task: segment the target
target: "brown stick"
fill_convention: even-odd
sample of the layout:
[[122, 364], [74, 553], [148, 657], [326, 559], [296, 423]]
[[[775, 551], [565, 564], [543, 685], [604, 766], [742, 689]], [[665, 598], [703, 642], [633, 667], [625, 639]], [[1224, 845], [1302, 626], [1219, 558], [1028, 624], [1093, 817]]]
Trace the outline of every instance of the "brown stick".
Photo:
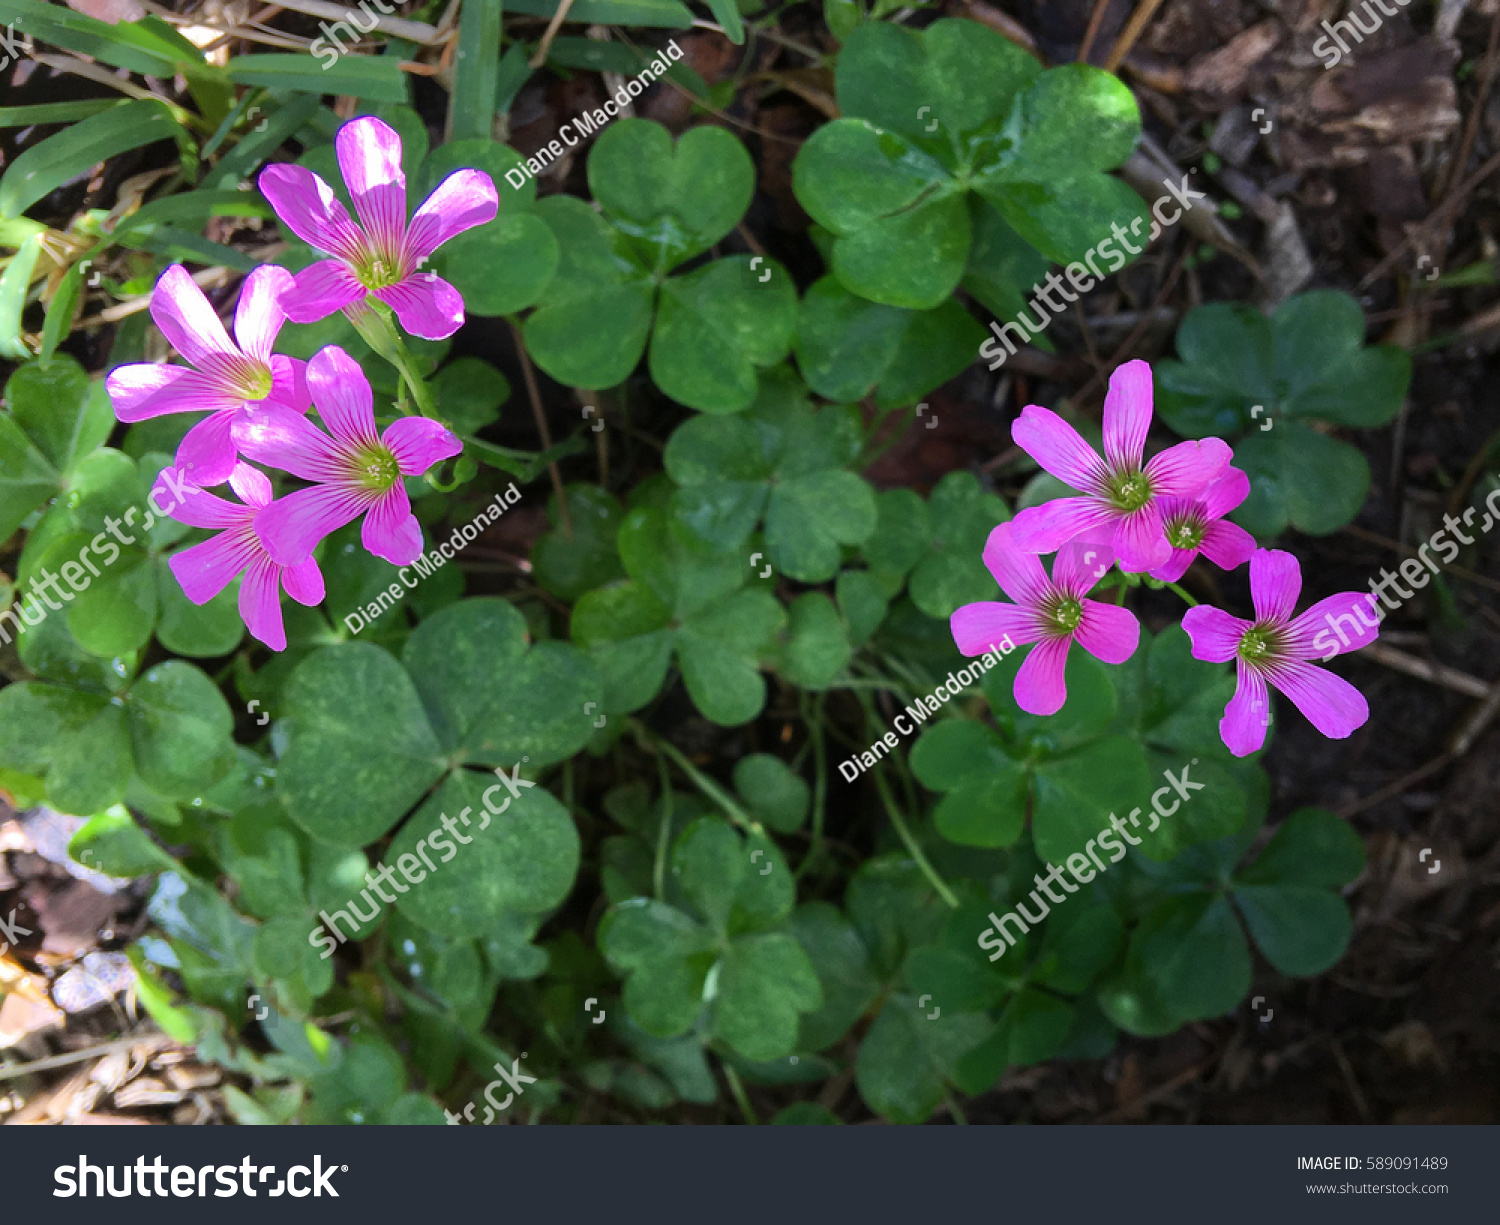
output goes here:
[[1089, 60], [1089, 55], [1101, 27], [1104, 16], [1109, 4], [1109, 0], [1095, 0], [1095, 4], [1087, 27], [1076, 57], [1076, 62], [1086, 64]]
[[[539, 389], [532, 364], [524, 344], [520, 329], [513, 319], [508, 321], [521, 365], [529, 399], [544, 451], [550, 450], [552, 446], [550, 433], [542, 406]], [[558, 465], [554, 459], [549, 465], [549, 472], [559, 504], [559, 510], [563, 525], [569, 539], [573, 539], [573, 530], [564, 488]]]
[[1105, 71], [1116, 72], [1123, 61], [1163, 2], [1163, 0], [1142, 0], [1112, 50], [1104, 65]]

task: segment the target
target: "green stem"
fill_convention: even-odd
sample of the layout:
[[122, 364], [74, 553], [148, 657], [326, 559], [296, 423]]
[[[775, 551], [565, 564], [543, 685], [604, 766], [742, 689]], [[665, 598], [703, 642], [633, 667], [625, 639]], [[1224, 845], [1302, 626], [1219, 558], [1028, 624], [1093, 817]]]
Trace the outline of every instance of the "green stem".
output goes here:
[[[802, 696], [803, 718], [807, 725], [814, 758], [814, 787], [811, 838], [808, 850], [795, 872], [794, 880], [800, 880], [821, 850], [827, 789], [827, 756], [822, 724], [823, 710], [823, 698], [812, 701], [804, 690]], [[808, 706], [813, 708], [809, 714]]]
[[908, 851], [943, 901], [951, 908], [957, 909], [959, 905], [957, 898], [929, 862], [896, 806], [884, 778], [883, 772], [879, 767], [871, 771], [887, 813]]
[[674, 795], [670, 776], [665, 758], [658, 754], [657, 762], [662, 792], [661, 800], [662, 810], [653, 870], [653, 886], [655, 898], [665, 901], [665, 877], [667, 857], [674, 807]]
[[1197, 607], [1199, 602], [1191, 596], [1176, 583], [1172, 582], [1165, 582], [1163, 585], [1174, 592], [1181, 598], [1191, 607]]
[[713, 780], [701, 772], [676, 747], [666, 740], [655, 736], [639, 721], [631, 719], [630, 724], [637, 735], [643, 738], [674, 763], [707, 798], [720, 807], [733, 822], [748, 832], [764, 833], [760, 823], [750, 816]]
[[744, 1088], [735, 1070], [726, 1062], [721, 1059], [721, 1066], [746, 1123], [752, 1125], [758, 1125], [759, 1121], [750, 1103]]
[[[415, 362], [391, 320], [390, 309], [383, 304], [366, 298], [366, 307], [353, 321], [355, 328], [372, 350], [395, 367], [410, 389], [420, 415], [437, 418], [436, 406], [430, 390], [417, 371]], [[413, 411], [405, 402], [404, 396], [397, 396], [396, 407], [410, 416]]]

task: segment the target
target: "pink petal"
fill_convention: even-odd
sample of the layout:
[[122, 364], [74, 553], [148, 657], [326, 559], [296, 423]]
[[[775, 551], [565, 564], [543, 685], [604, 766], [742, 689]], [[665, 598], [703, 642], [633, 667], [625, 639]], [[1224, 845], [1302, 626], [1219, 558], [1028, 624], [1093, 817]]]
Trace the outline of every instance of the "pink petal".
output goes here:
[[406, 476], [421, 475], [438, 462], [461, 453], [464, 445], [459, 438], [439, 422], [425, 417], [402, 417], [387, 428], [381, 440], [396, 458], [401, 473]]
[[1244, 757], [1258, 750], [1264, 745], [1271, 716], [1268, 692], [1265, 681], [1259, 673], [1240, 659], [1237, 669], [1237, 688], [1226, 708], [1219, 725], [1221, 738], [1234, 756]]
[[295, 275], [293, 287], [282, 295], [280, 304], [288, 320], [297, 323], [316, 322], [340, 310], [362, 301], [367, 291], [346, 265], [338, 260], [325, 260], [312, 264]]
[[279, 565], [294, 566], [309, 559], [314, 548], [329, 534], [355, 519], [371, 505], [369, 494], [340, 485], [328, 484], [300, 490], [275, 501], [257, 513], [254, 522], [255, 531], [266, 551]]
[[273, 496], [273, 488], [270, 480], [263, 473], [247, 464], [238, 463], [229, 478], [230, 487], [238, 498], [248, 507], [258, 510], [269, 504]]
[[1111, 536], [1109, 542], [1092, 542], [1075, 538], [1059, 549], [1052, 565], [1052, 584], [1076, 596], [1085, 595], [1095, 587], [1116, 560]]
[[1149, 576], [1161, 582], [1175, 582], [1181, 578], [1198, 554], [1198, 549], [1183, 549], [1173, 548], [1170, 557], [1164, 564], [1149, 571]]
[[1230, 447], [1220, 439], [1209, 438], [1179, 443], [1155, 455], [1145, 466], [1155, 494], [1196, 498], [1225, 472], [1233, 456]]
[[158, 474], [147, 502], [153, 511], [194, 527], [215, 530], [241, 528], [250, 521], [251, 515], [247, 508], [203, 491], [185, 480], [182, 473], [171, 467]]
[[1040, 560], [1034, 552], [1021, 549], [1014, 539], [1013, 522], [999, 524], [989, 534], [982, 556], [984, 563], [1005, 594], [1018, 604], [1036, 607], [1049, 593], [1050, 585]]
[[1191, 640], [1193, 658], [1210, 662], [1224, 662], [1236, 657], [1242, 638], [1252, 627], [1252, 623], [1232, 616], [1221, 609], [1206, 605], [1189, 608], [1183, 615], [1182, 626]]
[[312, 404], [306, 381], [306, 361], [277, 354], [272, 356], [273, 386], [265, 402], [279, 404], [304, 415]]
[[1074, 634], [1074, 638], [1083, 649], [1108, 664], [1122, 664], [1133, 655], [1139, 643], [1140, 626], [1135, 616], [1127, 610], [1112, 604], [1084, 599], [1083, 603], [1083, 616]]
[[264, 265], [253, 270], [246, 279], [236, 308], [234, 328], [236, 341], [243, 352], [262, 364], [270, 361], [272, 348], [284, 320], [279, 298], [295, 283], [292, 274], [285, 269], [272, 265]]
[[1204, 490], [1201, 498], [1207, 518], [1211, 520], [1221, 519], [1242, 504], [1250, 492], [1250, 480], [1245, 472], [1231, 467]]
[[169, 566], [189, 600], [195, 604], [202, 605], [216, 596], [261, 553], [252, 531], [245, 525], [239, 529], [224, 531], [208, 540], [173, 554], [168, 559]]
[[375, 248], [393, 259], [401, 252], [407, 222], [405, 179], [401, 166], [401, 140], [395, 130], [378, 118], [362, 117], [344, 125], [336, 135], [335, 144], [341, 171], [368, 239]]
[[1100, 529], [1108, 528], [1112, 537], [1119, 514], [1093, 497], [1060, 498], [1020, 511], [1010, 524], [1014, 545], [1023, 552], [1043, 554], [1054, 552], [1073, 539], [1086, 536]]
[[457, 331], [464, 321], [464, 305], [462, 297], [453, 286], [433, 273], [415, 273], [394, 285], [375, 291], [375, 296], [394, 310], [403, 328], [413, 335], [430, 340], [445, 339]]
[[341, 348], [331, 345], [320, 350], [309, 362], [307, 374], [309, 388], [322, 420], [343, 450], [353, 447], [370, 447], [380, 444], [373, 409], [373, 391], [360, 366]]
[[238, 607], [242, 618], [252, 636], [274, 650], [281, 651], [286, 649], [284, 624], [280, 604], [280, 583], [281, 569], [262, 554], [247, 570], [238, 594]]
[[1167, 539], [1159, 512], [1154, 502], [1149, 503], [1118, 520], [1115, 538], [1115, 549], [1121, 570], [1128, 573], [1148, 571], [1165, 563], [1171, 555], [1172, 547]]
[[355, 263], [366, 248], [364, 240], [330, 186], [316, 174], [301, 167], [278, 163], [264, 168], [258, 179], [259, 190], [271, 204], [281, 222], [298, 237], [316, 249]]
[[1031, 714], [1042, 716], [1055, 714], [1066, 702], [1065, 661], [1072, 639], [1071, 635], [1050, 638], [1039, 642], [1028, 655], [1017, 674], [1014, 685], [1014, 696], [1021, 709]]
[[201, 290], [181, 265], [171, 265], [158, 281], [152, 295], [150, 310], [153, 319], [174, 349], [193, 366], [200, 368], [210, 363], [215, 356], [237, 355], [221, 322]]
[[1222, 519], [1209, 525], [1200, 543], [1202, 553], [1218, 567], [1231, 572], [1251, 559], [1258, 546], [1253, 536], [1248, 532], [1234, 523]]
[[494, 219], [498, 210], [498, 194], [490, 176], [479, 170], [461, 169], [447, 176], [417, 210], [411, 221], [406, 240], [408, 256], [414, 264], [433, 253], [438, 247], [458, 234]]
[[236, 408], [213, 413], [190, 429], [180, 444], [173, 463], [192, 483], [200, 487], [218, 486], [229, 479], [237, 460], [237, 452], [231, 437], [232, 424], [240, 417], [240, 410]]
[[994, 602], [979, 602], [962, 606], [950, 616], [950, 629], [956, 645], [963, 655], [972, 657], [1000, 647], [1006, 636], [1017, 647], [1038, 641], [1042, 633], [1042, 621], [1032, 609], [1013, 604]]
[[217, 380], [187, 367], [147, 364], [121, 366], [107, 376], [106, 384], [118, 421], [132, 423], [164, 415], [181, 412], [216, 411], [237, 406], [241, 399], [222, 390]]
[[1292, 620], [1288, 627], [1287, 653], [1294, 659], [1318, 659], [1324, 661], [1340, 654], [1370, 645], [1378, 637], [1380, 617], [1376, 596], [1368, 592], [1342, 592], [1319, 601]]
[[235, 445], [243, 457], [283, 469], [303, 479], [322, 482], [343, 480], [349, 477], [350, 463], [343, 450], [332, 440], [304, 417], [279, 405], [266, 404], [246, 412], [233, 424], [232, 435]]
[[1258, 620], [1268, 622], [1285, 622], [1291, 618], [1300, 594], [1301, 580], [1300, 565], [1292, 554], [1278, 550], [1259, 549], [1250, 558], [1250, 583], [1253, 604]]
[[1054, 412], [1041, 406], [1029, 405], [1024, 408], [1021, 415], [1012, 427], [1012, 439], [1047, 471], [1070, 486], [1081, 491], [1093, 493], [1101, 491], [1107, 474], [1103, 461], [1070, 424]]
[[1149, 364], [1142, 360], [1132, 360], [1116, 369], [1110, 379], [1110, 387], [1103, 409], [1103, 429], [1106, 457], [1111, 469], [1133, 471], [1140, 467], [1152, 418], [1153, 406], [1152, 374]]
[[322, 602], [326, 595], [324, 580], [317, 562], [310, 558], [300, 564], [284, 567], [281, 580], [287, 594], [304, 606], [313, 607]]
[[370, 509], [363, 522], [361, 534], [362, 543], [370, 553], [397, 566], [408, 565], [421, 555], [423, 543], [419, 524], [410, 509], [410, 502], [403, 485], [399, 481], [383, 494]]
[[1278, 664], [1268, 675], [1269, 682], [1287, 696], [1320, 733], [1332, 739], [1344, 739], [1368, 720], [1369, 710], [1365, 698], [1353, 685], [1325, 669], [1300, 661]]

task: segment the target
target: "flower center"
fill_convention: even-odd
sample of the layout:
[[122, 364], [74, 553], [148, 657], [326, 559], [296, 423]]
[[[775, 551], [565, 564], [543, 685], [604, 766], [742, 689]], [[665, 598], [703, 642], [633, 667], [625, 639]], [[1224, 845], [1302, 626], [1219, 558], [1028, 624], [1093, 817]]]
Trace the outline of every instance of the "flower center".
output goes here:
[[1185, 517], [1177, 520], [1168, 520], [1165, 526], [1168, 540], [1175, 549], [1187, 550], [1199, 548], [1206, 531], [1206, 525], [1193, 519]]
[[397, 284], [403, 279], [402, 270], [398, 260], [381, 255], [371, 255], [356, 271], [357, 277], [368, 290], [377, 290]]
[[1144, 506], [1151, 500], [1153, 492], [1149, 478], [1141, 471], [1129, 471], [1112, 475], [1109, 479], [1107, 488], [1109, 500], [1114, 507], [1125, 512], [1133, 512]]
[[1243, 635], [1238, 650], [1239, 657], [1251, 665], [1261, 665], [1272, 662], [1282, 651], [1283, 644], [1281, 634], [1273, 627], [1261, 624], [1254, 626]]
[[357, 480], [368, 489], [382, 493], [394, 486], [401, 477], [398, 463], [392, 452], [382, 444], [360, 449], [354, 461], [355, 475]]
[[1051, 623], [1051, 631], [1059, 636], [1073, 633], [1081, 623], [1083, 612], [1082, 603], [1077, 599], [1066, 595], [1057, 597], [1043, 609], [1043, 616]]

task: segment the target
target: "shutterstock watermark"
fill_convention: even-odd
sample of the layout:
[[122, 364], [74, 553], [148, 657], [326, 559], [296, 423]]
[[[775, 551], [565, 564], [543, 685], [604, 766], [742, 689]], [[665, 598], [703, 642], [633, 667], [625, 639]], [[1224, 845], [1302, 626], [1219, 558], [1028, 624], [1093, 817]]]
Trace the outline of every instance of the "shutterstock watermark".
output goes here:
[[[1312, 44], [1312, 52], [1320, 58], [1331, 56], [1324, 65], [1325, 70], [1335, 67], [1351, 49], [1339, 35], [1340, 30], [1349, 35], [1356, 44], [1362, 43], [1364, 36], [1375, 33], [1382, 25], [1382, 16], [1395, 16], [1411, 0], [1391, 0], [1396, 7], [1389, 6], [1385, 0], [1365, 0], [1363, 7], [1365, 15], [1372, 22], [1368, 28], [1356, 17], [1354, 4], [1350, 5], [1345, 19], [1331, 23], [1327, 20], [1322, 21], [1322, 27], [1327, 33]], [[1339, 50], [1333, 51], [1333, 43], [1337, 43]]]
[[[371, 0], [361, 0], [358, 11], [363, 13], [369, 20], [369, 26], [361, 23], [355, 11], [350, 9], [348, 20], [339, 20], [330, 27], [327, 21], [319, 22], [320, 36], [311, 43], [309, 50], [316, 58], [329, 57], [320, 67], [324, 70], [330, 68], [346, 50], [340, 40], [340, 30], [350, 38], [351, 46], [357, 44], [362, 34], [370, 34], [376, 27], [379, 18], [370, 11]], [[390, 15], [396, 12], [395, 8], [381, 0], [372, 1], [381, 14]]]
[[[1105, 239], [1087, 252], [1083, 262], [1069, 263], [1064, 270], [1067, 279], [1078, 292], [1070, 293], [1057, 272], [1048, 272], [1045, 291], [1037, 285], [1032, 286], [1034, 295], [1028, 307], [1013, 321], [1000, 326], [993, 319], [988, 326], [996, 335], [980, 346], [979, 355], [988, 360], [990, 371], [997, 370], [1018, 347], [1006, 333], [1014, 331], [1023, 345], [1047, 328], [1054, 317], [1066, 310], [1067, 303], [1077, 302], [1080, 294], [1090, 291], [1096, 282], [1124, 267], [1128, 257], [1113, 245], [1117, 242], [1132, 255], [1137, 255], [1158, 238], [1164, 229], [1176, 224], [1185, 211], [1193, 208], [1192, 200], [1207, 199], [1206, 195], [1190, 188], [1185, 174], [1180, 185], [1163, 180], [1167, 193], [1153, 202], [1151, 227], [1145, 243], [1138, 247], [1131, 243], [1126, 231], [1118, 222], [1112, 223], [1113, 237]], [[1128, 235], [1139, 238], [1143, 218], [1137, 217], [1128, 231]], [[1095, 261], [1096, 256], [1110, 261], [1105, 273], [1101, 273]], [[1168, 218], [1162, 206], [1173, 206], [1174, 199], [1182, 205]], [[1067, 300], [1061, 305], [1053, 302], [1051, 296], [1055, 291]], [[1040, 322], [1032, 323], [1026, 311], [1034, 312]], [[1004, 342], [1007, 351], [1002, 354], [998, 342]]]
[[[212, 1196], [226, 1199], [237, 1195], [278, 1197], [286, 1193], [295, 1198], [328, 1196], [340, 1198], [331, 1180], [335, 1173], [348, 1171], [347, 1164], [325, 1164], [321, 1155], [315, 1155], [312, 1166], [294, 1165], [269, 1188], [264, 1185], [278, 1170], [274, 1164], [257, 1167], [250, 1155], [245, 1156], [239, 1165], [167, 1166], [159, 1155], [150, 1163], [141, 1155], [133, 1163], [94, 1165], [82, 1154], [76, 1164], [64, 1164], [54, 1168], [55, 1198], [88, 1197], [91, 1177], [97, 1197], [126, 1198], [136, 1194], [142, 1197], [208, 1197], [210, 1176], [217, 1184]], [[115, 1189], [115, 1170], [121, 1170], [121, 1189]]]
[[5, 955], [13, 944], [18, 943], [18, 935], [33, 935], [32, 929], [25, 928], [16, 922], [16, 910], [12, 907], [8, 920], [0, 919], [0, 935], [4, 936], [4, 941], [0, 943], [0, 956]]
[[[379, 902], [393, 905], [399, 898], [385, 893], [381, 885], [390, 885], [400, 896], [423, 882], [429, 873], [435, 873], [436, 866], [429, 857], [428, 850], [443, 852], [438, 862], [447, 863], [457, 856], [457, 848], [448, 836], [467, 846], [475, 840], [460, 831], [460, 826], [469, 827], [472, 807], [465, 807], [456, 819], [442, 813], [440, 823], [446, 832], [434, 831], [423, 837], [411, 852], [400, 855], [395, 868], [388, 864], [364, 875], [368, 887], [359, 894], [369, 908], [366, 916], [351, 898], [347, 910], [320, 911], [319, 917], [333, 935], [316, 926], [309, 935], [308, 944], [321, 950], [320, 957], [326, 960], [346, 940], [352, 937], [362, 925], [373, 922], [379, 914]], [[482, 798], [486, 814], [477, 829], [481, 832], [486, 829], [493, 818], [505, 812], [512, 800], [520, 797], [521, 789], [534, 787], [536, 783], [520, 778], [518, 762], [509, 776], [499, 767], [494, 772], [501, 782], [485, 790]], [[497, 806], [491, 800], [492, 793], [509, 790], [510, 795]], [[340, 918], [349, 928], [349, 936], [340, 933], [337, 922]], [[397, 869], [409, 884], [403, 885], [395, 878]]]
[[[1458, 544], [1443, 538], [1449, 533], [1463, 544], [1472, 545], [1500, 521], [1500, 487], [1486, 498], [1484, 517], [1474, 538], [1465, 534], [1459, 526], [1471, 527], [1476, 508], [1469, 506], [1461, 520], [1444, 513], [1445, 527], [1432, 535], [1417, 551], [1418, 557], [1405, 559], [1399, 566], [1399, 577], [1412, 587], [1412, 591], [1405, 591], [1397, 581], [1398, 575], [1382, 567], [1380, 580], [1370, 580], [1369, 617], [1363, 605], [1356, 605], [1354, 613], [1325, 614], [1326, 627], [1318, 632], [1313, 641], [1313, 649], [1325, 652], [1319, 659], [1325, 663], [1375, 631], [1386, 614], [1395, 611], [1440, 572], [1440, 567], [1427, 553], [1437, 549], [1444, 564], [1452, 563], [1459, 554]], [[1353, 630], [1353, 639], [1345, 632], [1346, 627]]]
[[[1068, 856], [1065, 867], [1080, 885], [1069, 885], [1058, 866], [1048, 864], [1048, 875], [1033, 874], [1038, 888], [1028, 895], [1039, 912], [1034, 916], [1021, 901], [1001, 918], [991, 911], [989, 917], [995, 931], [985, 929], [978, 938], [979, 947], [993, 951], [987, 960], [998, 961], [1016, 942], [1018, 935], [1006, 929], [1006, 922], [1012, 923], [1022, 935], [1041, 923], [1051, 911], [1048, 902], [1058, 904], [1125, 856], [1127, 848], [1119, 839], [1137, 847], [1143, 841], [1125, 829], [1125, 821], [1111, 812], [1110, 825], [1085, 844], [1087, 854], [1076, 852]], [[1199, 761], [1194, 758], [1176, 777], [1169, 769], [1162, 775], [1168, 782], [1151, 796], [1152, 819], [1145, 832], [1154, 832], [1163, 817], [1170, 816], [1206, 784], [1189, 781], [1189, 769]], [[1127, 816], [1130, 826], [1139, 828], [1138, 816], [1144, 811], [1137, 806]], [[1174, 791], [1181, 797], [1165, 808], [1162, 798]], [[1102, 862], [1096, 850], [1096, 845], [1111, 853], [1108, 863]], [[1056, 895], [1049, 886], [1059, 883], [1066, 892], [1061, 896]], [[1038, 895], [1039, 890], [1049, 900], [1044, 902]]]
[[[486, 1125], [492, 1123], [497, 1113], [502, 1113], [510, 1107], [516, 1096], [524, 1093], [524, 1084], [536, 1083], [536, 1078], [523, 1074], [519, 1062], [528, 1055], [523, 1051], [521, 1057], [512, 1061], [511, 1069], [507, 1070], [501, 1061], [493, 1065], [499, 1077], [486, 1086], [483, 1096], [488, 1104], [485, 1108], [485, 1115], [479, 1125]], [[474, 1103], [470, 1102], [465, 1108], [462, 1117], [444, 1109], [448, 1125], [459, 1125], [466, 1121], [472, 1123]], [[491, 1092], [504, 1084], [508, 1084], [512, 1090], [502, 1102], [496, 1102], [491, 1096]]]
[[[90, 587], [93, 580], [102, 576], [90, 556], [98, 553], [100, 566], [108, 568], [120, 558], [120, 545], [128, 546], [136, 543], [136, 536], [121, 530], [127, 526], [134, 527], [140, 507], [129, 507], [121, 520], [105, 515], [106, 531], [98, 533], [80, 552], [77, 560], [61, 563], [60, 576], [72, 589], [70, 593], [59, 586], [59, 575], [43, 567], [29, 582], [30, 590], [24, 598], [17, 597], [11, 608], [0, 611], [0, 641], [7, 645], [12, 641], [11, 631], [3, 624], [8, 616], [16, 633], [24, 634], [28, 627], [37, 628], [51, 611], [59, 611]], [[141, 531], [150, 531], [159, 518], [167, 518], [186, 496], [187, 487], [182, 482], [176, 470], [168, 468], [163, 472], [172, 502], [164, 509], [155, 500], [159, 490], [153, 489], [141, 525]], [[38, 594], [47, 607], [39, 607]], [[63, 602], [54, 602], [53, 593]]]

